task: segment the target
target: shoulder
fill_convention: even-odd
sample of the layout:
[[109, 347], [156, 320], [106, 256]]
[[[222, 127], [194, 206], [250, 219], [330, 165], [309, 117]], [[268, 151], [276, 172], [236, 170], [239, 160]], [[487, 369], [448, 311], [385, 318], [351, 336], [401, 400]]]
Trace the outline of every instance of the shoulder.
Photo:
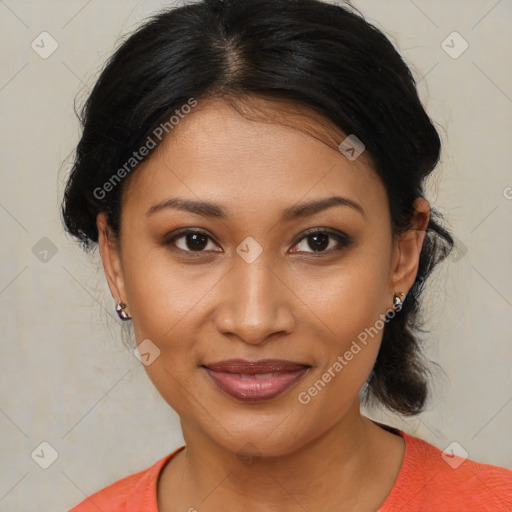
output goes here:
[[512, 511], [512, 471], [506, 468], [482, 463], [456, 455], [450, 450], [446, 452], [423, 440], [399, 431], [406, 443], [406, 451], [402, 466], [394, 487], [380, 511], [387, 512], [397, 508], [402, 511], [435, 510], [439, 512], [463, 510], [467, 512], [503, 511], [508, 512]]
[[123, 512], [140, 512], [141, 509], [147, 512], [158, 512], [156, 496], [156, 486], [158, 477], [165, 464], [176, 454], [184, 448], [184, 445], [173, 452], [160, 459], [151, 466], [143, 470], [125, 477], [113, 483], [89, 496], [67, 512], [98, 512], [98, 510], [123, 510]]
[[94, 493], [86, 498], [81, 502], [67, 512], [96, 512], [99, 510], [105, 510], [109, 509], [116, 510], [123, 510], [126, 508], [129, 494], [134, 488], [140, 487], [141, 481], [147, 480], [147, 474], [151, 471], [151, 467], [147, 469], [123, 478]]

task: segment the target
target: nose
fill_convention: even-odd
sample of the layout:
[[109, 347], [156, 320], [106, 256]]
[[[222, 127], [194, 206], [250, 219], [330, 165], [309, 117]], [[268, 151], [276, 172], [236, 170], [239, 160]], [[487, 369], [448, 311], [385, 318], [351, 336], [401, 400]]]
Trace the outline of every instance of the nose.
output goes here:
[[222, 298], [217, 308], [215, 316], [215, 323], [217, 328], [222, 334], [237, 338], [248, 344], [255, 345], [262, 344], [278, 334], [282, 335], [292, 333], [295, 327], [295, 318], [293, 314], [293, 301], [297, 300], [277, 268], [271, 268], [267, 259], [262, 254], [257, 260], [249, 263], [240, 258], [235, 258], [234, 266], [224, 278], [219, 291]]

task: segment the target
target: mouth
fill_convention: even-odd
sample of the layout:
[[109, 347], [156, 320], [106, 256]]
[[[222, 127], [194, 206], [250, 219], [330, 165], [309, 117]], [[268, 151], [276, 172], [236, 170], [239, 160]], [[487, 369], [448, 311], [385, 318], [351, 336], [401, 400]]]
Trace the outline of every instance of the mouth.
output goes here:
[[243, 402], [256, 402], [275, 398], [288, 390], [302, 378], [311, 367], [310, 365], [285, 360], [271, 359], [255, 361], [249, 361], [238, 359], [233, 359], [204, 365], [200, 365], [218, 389], [230, 396]]

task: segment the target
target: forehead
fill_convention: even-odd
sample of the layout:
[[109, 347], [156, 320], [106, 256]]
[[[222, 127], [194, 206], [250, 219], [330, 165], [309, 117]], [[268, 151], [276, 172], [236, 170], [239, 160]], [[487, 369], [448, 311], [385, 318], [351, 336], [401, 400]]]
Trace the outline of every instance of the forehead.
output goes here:
[[303, 199], [313, 199], [337, 192], [365, 205], [365, 210], [387, 207], [384, 188], [368, 154], [364, 151], [356, 160], [350, 161], [338, 149], [338, 145], [348, 136], [323, 116], [304, 106], [252, 97], [236, 104], [218, 98], [201, 102], [179, 121], [149, 158], [141, 164], [129, 181], [123, 202], [141, 208], [172, 195], [214, 200], [227, 205], [234, 202], [247, 207], [270, 202], [289, 205]]

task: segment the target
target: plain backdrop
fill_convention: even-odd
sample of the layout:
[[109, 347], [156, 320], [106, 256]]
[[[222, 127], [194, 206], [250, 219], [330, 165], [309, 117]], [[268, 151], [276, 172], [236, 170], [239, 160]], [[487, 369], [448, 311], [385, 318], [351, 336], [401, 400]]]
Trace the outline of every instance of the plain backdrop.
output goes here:
[[[1, 231], [0, 316], [2, 328], [0, 406], [0, 450], [3, 456], [0, 483], [0, 512], [65, 511], [92, 493], [122, 477], [146, 468], [183, 443], [178, 418], [155, 390], [140, 363], [121, 341], [131, 329], [117, 319], [97, 252], [89, 257], [63, 233], [58, 210], [69, 165], [66, 159], [78, 141], [79, 128], [73, 109], [74, 97], [84, 98], [105, 60], [127, 32], [132, 31], [144, 17], [172, 2], [128, 0], [0, 0], [2, 63], [0, 70], [1, 153], [0, 220]], [[435, 373], [434, 397], [425, 413], [408, 421], [382, 411], [369, 411], [370, 416], [418, 436], [443, 449], [455, 441], [474, 460], [512, 468], [512, 373], [510, 369], [512, 350], [512, 179], [509, 142], [512, 132], [512, 2], [508, 0], [358, 0], [353, 4], [392, 39], [414, 72], [423, 102], [443, 137], [443, 158], [428, 187], [428, 200], [443, 214], [458, 243], [455, 251], [431, 280], [424, 302], [430, 332], [425, 339], [426, 354], [443, 368]], [[44, 59], [41, 54], [57, 45], [55, 51]]]

